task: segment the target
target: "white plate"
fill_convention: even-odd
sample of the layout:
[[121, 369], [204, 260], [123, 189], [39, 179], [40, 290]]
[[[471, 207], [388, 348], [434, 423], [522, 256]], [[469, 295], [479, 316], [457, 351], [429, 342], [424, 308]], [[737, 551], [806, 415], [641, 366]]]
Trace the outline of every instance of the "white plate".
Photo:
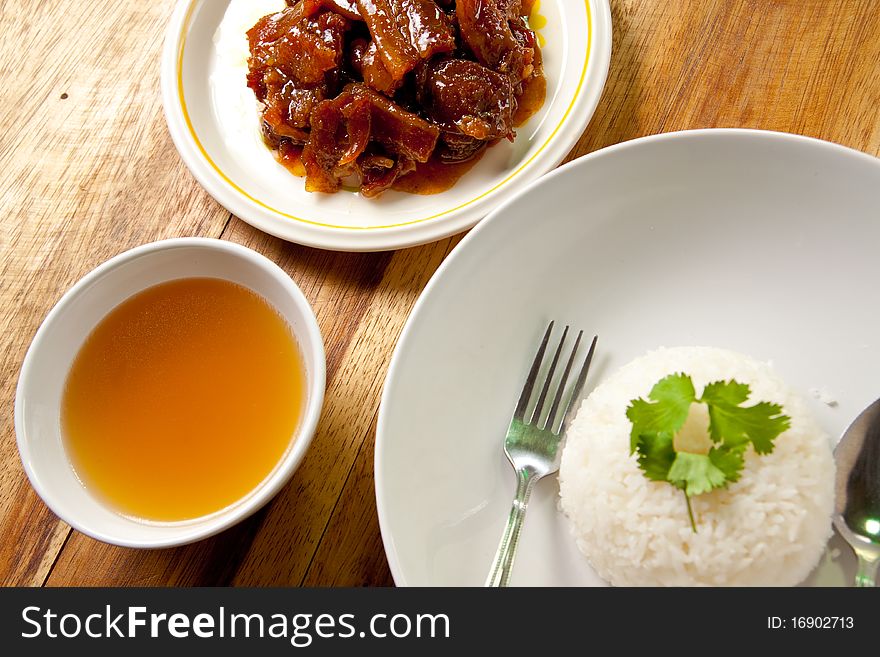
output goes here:
[[162, 60], [162, 89], [166, 118], [175, 145], [194, 176], [210, 194], [235, 215], [263, 231], [294, 242], [329, 249], [359, 251], [393, 249], [432, 241], [470, 228], [490, 210], [521, 187], [555, 167], [578, 141], [598, 102], [608, 70], [611, 47], [611, 17], [608, 0], [540, 0], [538, 14], [546, 19], [546, 25], [535, 24], [542, 39], [548, 90], [544, 108], [519, 130], [515, 143], [503, 142], [490, 149], [480, 162], [449, 191], [429, 197], [389, 191], [372, 201], [350, 191], [329, 195], [306, 193], [303, 182], [277, 163], [260, 139], [256, 100], [245, 84], [248, 50], [245, 33], [259, 17], [284, 6], [284, 0], [179, 0], [168, 29]]
[[[835, 437], [862, 408], [880, 395], [880, 316], [876, 288], [880, 275], [880, 160], [831, 144], [792, 135], [742, 130], [708, 130], [661, 135], [624, 143], [589, 155], [554, 172], [497, 209], [455, 249], [434, 276], [409, 319], [393, 357], [379, 415], [375, 467], [379, 522], [392, 572], [398, 585], [482, 585], [507, 517], [514, 490], [514, 475], [502, 452], [502, 440], [538, 340], [551, 317], [601, 336], [587, 390], [624, 363], [658, 346], [705, 345], [730, 348], [773, 363], [784, 378], [811, 399], [820, 423]], [[590, 585], [602, 583], [578, 552], [557, 506], [556, 478], [540, 482], [532, 498], [513, 577], [517, 585]], [[811, 583], [844, 583], [842, 550]], [[813, 388], [826, 388], [839, 402], [834, 409], [809, 396]]]

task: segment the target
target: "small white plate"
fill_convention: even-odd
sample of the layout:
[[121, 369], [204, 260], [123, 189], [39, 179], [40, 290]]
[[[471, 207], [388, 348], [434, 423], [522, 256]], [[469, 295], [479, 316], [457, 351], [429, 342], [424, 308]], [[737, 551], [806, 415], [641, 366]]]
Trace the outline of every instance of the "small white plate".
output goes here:
[[284, 0], [179, 0], [170, 22], [164, 48], [161, 73], [164, 108], [172, 139], [192, 174], [213, 197], [235, 215], [263, 231], [293, 242], [329, 249], [359, 251], [394, 249], [428, 242], [469, 229], [490, 210], [521, 187], [558, 165], [581, 136], [598, 102], [607, 75], [611, 48], [611, 17], [608, 0], [539, 0], [536, 11], [544, 19], [533, 22], [542, 41], [548, 87], [546, 105], [519, 130], [515, 143], [503, 142], [491, 148], [479, 163], [450, 190], [430, 197], [390, 191], [373, 200], [348, 191], [330, 195], [306, 193], [303, 179], [294, 176], [275, 160], [261, 140], [256, 99], [246, 84], [248, 48], [245, 33], [259, 17], [285, 6]]
[[[880, 309], [876, 303], [880, 266], [880, 160], [836, 145], [791, 135], [743, 130], [708, 130], [661, 135], [625, 143], [588, 155], [543, 178], [493, 212], [447, 258], [419, 300], [396, 349], [386, 383], [378, 423], [375, 471], [379, 518], [390, 567], [398, 585], [480, 585], [484, 582], [512, 502], [516, 483], [502, 451], [502, 440], [538, 340], [550, 318], [600, 335], [599, 348], [586, 391], [621, 365], [657, 346], [705, 345], [729, 348], [774, 363], [781, 376], [810, 399], [820, 422], [835, 439], [860, 410], [880, 395]], [[577, 550], [566, 522], [557, 510], [558, 486], [554, 477], [539, 483], [532, 498], [512, 581], [519, 585], [597, 585], [602, 583]], [[832, 551], [811, 583], [844, 584], [849, 550]], [[839, 403], [833, 408], [810, 396], [810, 389], [826, 389]]]

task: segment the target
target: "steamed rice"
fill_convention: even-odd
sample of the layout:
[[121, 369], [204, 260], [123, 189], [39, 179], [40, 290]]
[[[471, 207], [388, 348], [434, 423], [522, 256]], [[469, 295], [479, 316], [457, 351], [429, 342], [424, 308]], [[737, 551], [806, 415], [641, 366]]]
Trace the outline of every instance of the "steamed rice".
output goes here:
[[[780, 586], [800, 583], [818, 563], [830, 534], [834, 478], [834, 465], [829, 439], [813, 419], [804, 401], [784, 384], [770, 366], [729, 351], [712, 348], [685, 347], [657, 350], [628, 364], [596, 388], [582, 406], [567, 435], [560, 471], [561, 508], [568, 518], [578, 546], [600, 576], [615, 585], [641, 585]], [[749, 447], [741, 479], [725, 488], [691, 498], [698, 531], [695, 535], [689, 523], [683, 492], [667, 483], [648, 481], [629, 452], [630, 423], [625, 414], [630, 400], [646, 396], [660, 379], [677, 371], [691, 375], [698, 395], [707, 383], [733, 378], [752, 387], [748, 405], [761, 401], [778, 402], [792, 419], [791, 428], [778, 437], [772, 454], [758, 456]]]

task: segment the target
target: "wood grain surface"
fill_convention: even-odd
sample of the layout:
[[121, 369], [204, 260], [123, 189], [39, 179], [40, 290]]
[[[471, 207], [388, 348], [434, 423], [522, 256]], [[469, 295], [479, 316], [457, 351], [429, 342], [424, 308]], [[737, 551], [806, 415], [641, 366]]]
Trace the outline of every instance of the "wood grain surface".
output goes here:
[[[8, 585], [392, 585], [378, 529], [373, 491], [372, 455], [380, 391], [394, 345], [418, 294], [459, 238], [394, 253], [338, 254], [287, 244], [259, 232], [231, 216], [199, 187], [177, 156], [164, 123], [159, 90], [159, 60], [164, 30], [174, 1], [73, 3], [62, 0], [0, 0], [0, 71], [4, 89], [0, 105], [0, 170], [4, 175], [0, 224], [0, 565], [0, 583]], [[30, 486], [18, 459], [13, 423], [15, 385], [23, 356], [41, 320], [66, 289], [97, 264], [130, 247], [160, 238], [193, 235], [216, 237], [244, 244], [274, 259], [300, 285], [316, 311], [328, 350], [328, 385], [325, 408], [314, 443], [292, 480], [266, 509], [224, 534], [191, 546], [172, 550], [138, 551], [106, 546], [72, 530], [47, 510]], [[614, 35], [610, 75], [599, 109], [569, 159], [615, 143], [653, 133], [704, 127], [749, 127], [794, 132], [833, 141], [876, 155], [880, 154], [880, 3], [875, 0], [612, 0]]]

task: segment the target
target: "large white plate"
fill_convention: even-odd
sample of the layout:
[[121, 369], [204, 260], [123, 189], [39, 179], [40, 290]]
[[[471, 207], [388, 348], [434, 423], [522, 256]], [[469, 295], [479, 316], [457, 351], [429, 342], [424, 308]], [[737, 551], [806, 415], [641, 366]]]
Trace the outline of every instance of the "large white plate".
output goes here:
[[450, 191], [428, 197], [390, 191], [373, 200], [348, 192], [327, 195], [306, 193], [303, 180], [293, 176], [275, 160], [260, 138], [256, 99], [246, 85], [248, 48], [245, 32], [261, 16], [285, 6], [285, 0], [179, 0], [166, 35], [161, 72], [163, 101], [170, 134], [185, 163], [202, 186], [231, 212], [261, 230], [291, 241], [328, 249], [362, 251], [398, 248], [431, 241], [468, 229], [509, 195], [558, 165], [581, 136], [597, 104], [606, 78], [611, 53], [611, 14], [607, 0], [539, 0], [532, 22], [541, 40], [548, 86], [546, 105], [519, 130], [516, 141], [497, 144]]
[[[704, 345], [730, 348], [773, 363], [782, 376], [805, 394], [824, 387], [839, 403], [832, 408], [811, 397], [817, 416], [830, 435], [838, 436], [849, 420], [880, 393], [880, 307], [876, 302], [880, 268], [880, 160], [836, 145], [786, 134], [738, 130], [708, 130], [661, 135], [629, 142], [591, 154], [552, 173], [497, 209], [454, 250], [427, 287], [407, 324], [393, 358], [380, 410], [375, 459], [379, 519], [392, 572], [399, 585], [480, 585], [484, 581], [512, 501], [515, 480], [500, 445], [539, 337], [551, 318], [600, 335], [600, 346], [587, 389], [627, 361], [659, 346]], [[580, 555], [558, 510], [556, 478], [540, 482], [532, 499], [512, 582], [521, 585], [589, 585], [602, 583]], [[845, 583], [847, 551], [834, 549], [811, 583]]]

